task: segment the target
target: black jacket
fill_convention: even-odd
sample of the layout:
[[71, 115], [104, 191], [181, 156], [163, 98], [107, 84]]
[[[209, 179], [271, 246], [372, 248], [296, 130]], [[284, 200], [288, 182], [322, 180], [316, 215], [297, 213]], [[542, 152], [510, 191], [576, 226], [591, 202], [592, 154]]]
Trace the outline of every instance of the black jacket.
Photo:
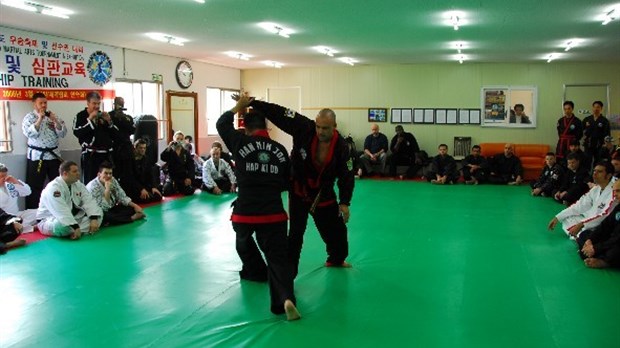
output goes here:
[[112, 152], [114, 141], [118, 139], [119, 133], [118, 129], [113, 122], [109, 124], [102, 120], [98, 119], [91, 121], [88, 118], [88, 113], [86, 108], [77, 114], [74, 120], [73, 133], [77, 138], [82, 148], [82, 152], [92, 151], [104, 153]]
[[293, 147], [291, 155], [293, 188], [293, 193], [309, 202], [313, 202], [320, 190], [319, 205], [326, 205], [336, 201], [336, 194], [333, 186], [338, 180], [339, 204], [350, 205], [354, 187], [354, 175], [352, 171], [352, 162], [349, 151], [349, 146], [339, 132], [335, 130], [331, 141], [330, 150], [324, 168], [316, 168], [313, 162], [313, 157], [318, 145], [318, 138], [316, 132], [316, 123], [306, 117], [291, 110], [275, 104], [255, 100], [251, 103], [252, 107], [263, 112], [267, 118], [282, 130], [293, 136]]
[[290, 163], [286, 148], [277, 142], [269, 138], [267, 131], [260, 131], [251, 136], [243, 134], [233, 128], [234, 115], [231, 111], [227, 111], [218, 119], [216, 126], [220, 136], [232, 154], [235, 164], [235, 174], [237, 181], [238, 197], [235, 202], [231, 221], [239, 223], [270, 223], [284, 221], [288, 219], [282, 203], [281, 192], [286, 191], [288, 187]]

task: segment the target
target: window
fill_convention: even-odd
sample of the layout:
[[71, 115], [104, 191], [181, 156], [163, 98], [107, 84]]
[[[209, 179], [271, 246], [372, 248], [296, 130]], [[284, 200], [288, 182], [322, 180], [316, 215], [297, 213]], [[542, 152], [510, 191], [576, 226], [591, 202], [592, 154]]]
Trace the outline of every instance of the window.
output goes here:
[[237, 90], [228, 90], [216, 88], [207, 88], [206, 95], [206, 107], [207, 129], [207, 135], [217, 135], [216, 123], [218, 119], [224, 112], [233, 108], [237, 103], [232, 99], [232, 95], [241, 93]]
[[118, 80], [114, 83], [114, 87], [116, 96], [123, 97], [125, 102], [126, 113], [134, 117], [142, 115], [152, 115], [156, 117], [158, 121], [158, 139], [163, 140], [166, 120], [163, 117], [163, 86], [160, 82], [144, 81]]
[[8, 101], [0, 101], [0, 152], [12, 152], [12, 145], [10, 129], [9, 105]]

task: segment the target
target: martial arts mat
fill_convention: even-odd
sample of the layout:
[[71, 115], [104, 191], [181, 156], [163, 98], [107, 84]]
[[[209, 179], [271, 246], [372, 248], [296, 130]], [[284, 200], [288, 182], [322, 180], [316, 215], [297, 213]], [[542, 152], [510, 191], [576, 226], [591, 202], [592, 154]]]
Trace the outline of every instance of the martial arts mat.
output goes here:
[[310, 218], [295, 289], [302, 319], [291, 323], [269, 312], [268, 285], [238, 280], [240, 265], [234, 246], [234, 236], [229, 219], [233, 195], [218, 196], [198, 194], [146, 208], [147, 220], [125, 226], [109, 228], [76, 242], [52, 237], [0, 256], [0, 347], [426, 347], [619, 347], [620, 271], [587, 269], [579, 258], [574, 245], [561, 231], [546, 231], [547, 223], [563, 206], [544, 198], [532, 198], [527, 187], [470, 186], [460, 185], [435, 186], [424, 182], [363, 180], [356, 181], [349, 232], [351, 269], [324, 268], [325, 248]]

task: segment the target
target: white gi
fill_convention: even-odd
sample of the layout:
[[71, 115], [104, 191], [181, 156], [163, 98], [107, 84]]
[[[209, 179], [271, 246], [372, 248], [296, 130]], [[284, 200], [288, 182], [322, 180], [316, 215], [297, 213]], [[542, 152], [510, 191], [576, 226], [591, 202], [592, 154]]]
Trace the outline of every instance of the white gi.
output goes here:
[[29, 185], [20, 180], [18, 180], [22, 185], [18, 185], [7, 182], [2, 186], [0, 186], [0, 208], [9, 214], [17, 216], [22, 219], [23, 230], [22, 233], [26, 233], [33, 232], [36, 221], [36, 209], [28, 209], [23, 211], [19, 211], [18, 204], [18, 198], [30, 195], [31, 189]]
[[126, 206], [132, 201], [130, 197], [128, 197], [116, 179], [117, 178], [112, 178], [112, 183], [110, 191], [110, 202], [106, 201], [104, 196], [105, 190], [105, 186], [100, 182], [99, 178], [95, 178], [86, 185], [86, 187], [89, 191], [99, 207], [101, 207], [102, 211], [106, 212], [110, 209], [118, 204]]
[[[41, 220], [37, 226], [40, 232], [45, 235], [58, 236], [69, 236], [72, 232], [71, 225], [78, 225], [82, 233], [87, 233], [90, 226], [90, 216], [97, 216], [99, 224], [101, 224], [103, 212], [87, 189], [85, 185], [78, 181], [69, 187], [65, 181], [59, 176], [49, 183], [45, 188], [42, 193], [39, 206], [37, 213], [37, 219]], [[75, 215], [72, 212], [74, 205], [78, 210]]]
[[[63, 120], [59, 119], [62, 126], [60, 130], [56, 129], [55, 124], [47, 117], [41, 122], [39, 131], [34, 127], [39, 115], [36, 110], [34, 110], [25, 116], [22, 123], [22, 128], [23, 134], [28, 138], [27, 145], [35, 147], [49, 149], [60, 158], [60, 151], [58, 148], [59, 142], [58, 138], [64, 138], [67, 132], [67, 128]], [[54, 155], [48, 152], [43, 153], [41, 158], [41, 151], [33, 149], [29, 147], [27, 154], [27, 158], [30, 160], [37, 161], [40, 159], [45, 160], [52, 160], [57, 158]]]
[[556, 218], [562, 223], [562, 227], [565, 233], [569, 234], [568, 229], [580, 222], [584, 225], [581, 231], [594, 228], [600, 224], [610, 212], [614, 209], [617, 204], [615, 201], [612, 188], [617, 178], [613, 178], [602, 192], [601, 187], [597, 185], [584, 195], [576, 202], [556, 215]]
[[216, 185], [215, 180], [221, 179], [226, 177], [230, 180], [231, 184], [236, 184], [236, 178], [230, 165], [224, 160], [220, 159], [218, 168], [216, 168], [215, 164], [212, 157], [205, 161], [202, 168], [202, 179], [205, 186], [210, 189], [214, 188]]

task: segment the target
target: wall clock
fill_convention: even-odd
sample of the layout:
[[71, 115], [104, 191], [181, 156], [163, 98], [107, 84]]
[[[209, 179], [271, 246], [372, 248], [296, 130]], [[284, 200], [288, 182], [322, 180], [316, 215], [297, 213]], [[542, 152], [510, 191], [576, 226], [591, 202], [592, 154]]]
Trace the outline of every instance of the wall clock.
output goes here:
[[183, 60], [177, 64], [176, 71], [176, 79], [178, 84], [181, 88], [186, 89], [190, 87], [192, 83], [193, 77], [193, 73], [191, 65], [187, 61]]

